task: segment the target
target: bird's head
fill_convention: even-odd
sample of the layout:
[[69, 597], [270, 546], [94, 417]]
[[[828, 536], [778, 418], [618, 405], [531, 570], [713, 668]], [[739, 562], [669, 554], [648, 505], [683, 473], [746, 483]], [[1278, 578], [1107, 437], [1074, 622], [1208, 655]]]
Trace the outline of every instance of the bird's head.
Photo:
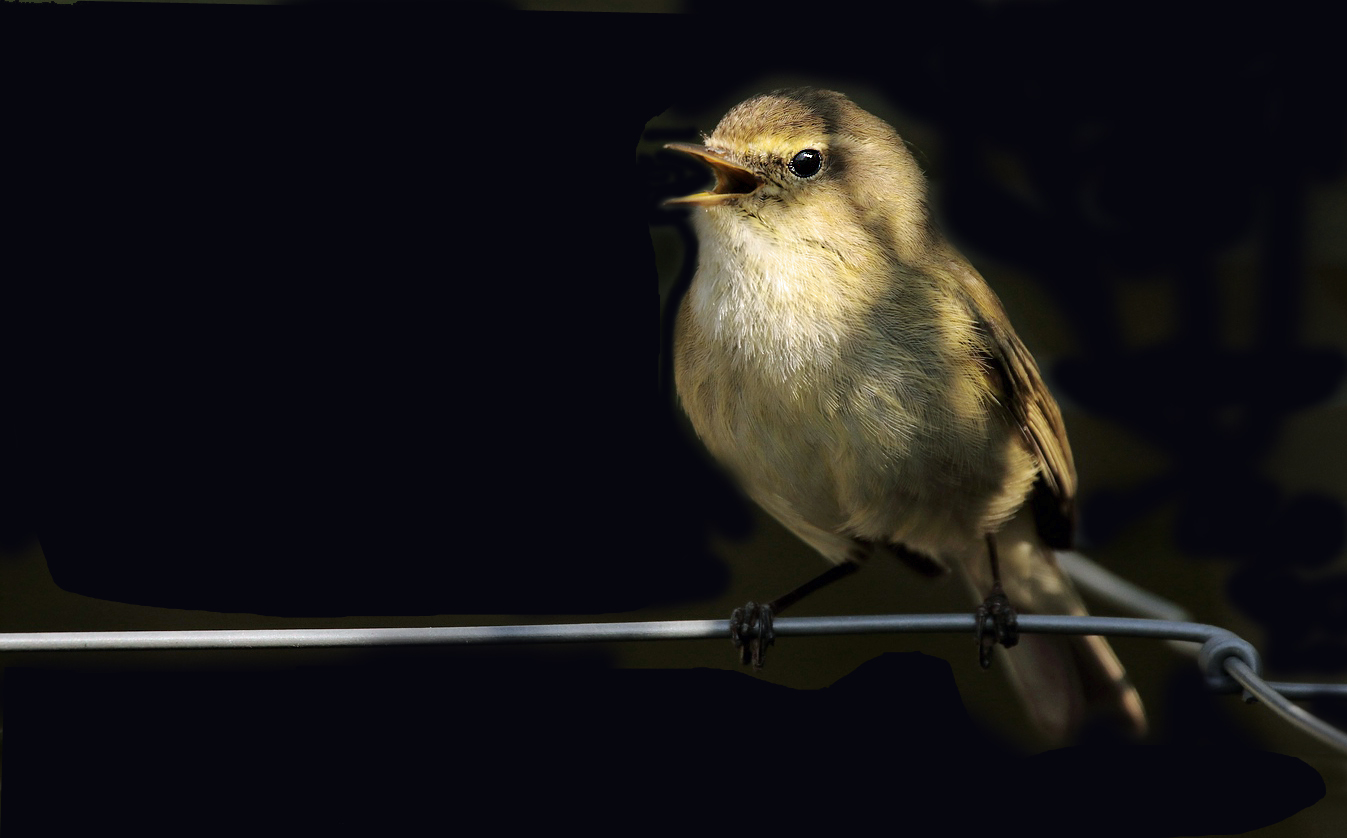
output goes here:
[[731, 109], [702, 145], [670, 142], [666, 147], [692, 155], [710, 166], [717, 182], [708, 190], [669, 200], [666, 205], [700, 207], [721, 223], [750, 222], [764, 232], [794, 240], [813, 237], [824, 242], [852, 238], [866, 231], [878, 241], [918, 245], [925, 240], [929, 224], [925, 201], [925, 182], [918, 165], [895, 130], [836, 91], [796, 88], [759, 95]]

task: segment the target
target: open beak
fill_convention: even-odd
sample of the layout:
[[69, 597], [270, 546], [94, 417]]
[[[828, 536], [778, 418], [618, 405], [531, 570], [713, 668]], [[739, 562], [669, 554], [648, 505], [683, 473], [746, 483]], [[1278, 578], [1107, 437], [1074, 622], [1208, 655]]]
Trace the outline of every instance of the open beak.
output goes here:
[[666, 206], [690, 205], [703, 207], [718, 205], [739, 195], [749, 194], [762, 185], [763, 181], [751, 171], [728, 161], [719, 153], [700, 145], [676, 142], [665, 144], [666, 148], [692, 155], [710, 166], [716, 178], [716, 183], [712, 190], [668, 199], [662, 203]]

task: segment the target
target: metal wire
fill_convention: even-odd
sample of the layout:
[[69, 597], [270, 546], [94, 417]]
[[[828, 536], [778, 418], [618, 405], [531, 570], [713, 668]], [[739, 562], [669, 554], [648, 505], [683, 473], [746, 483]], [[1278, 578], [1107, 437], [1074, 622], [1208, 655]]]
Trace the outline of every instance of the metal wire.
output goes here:
[[1253, 695], [1291, 725], [1330, 745], [1347, 754], [1347, 734], [1290, 702], [1274, 685], [1262, 680], [1254, 670], [1238, 659], [1227, 662], [1225, 668], [1232, 678], [1241, 684], [1249, 694]]
[[[729, 637], [728, 621], [712, 620], [406, 628], [224, 630], [186, 631], [45, 632], [0, 634], [0, 653], [13, 652], [334, 648], [431, 645], [475, 645], [713, 639]], [[1017, 620], [1021, 632], [1135, 637], [1185, 641], [1202, 644], [1199, 660], [1211, 689], [1224, 692], [1245, 691], [1246, 700], [1258, 699], [1292, 725], [1347, 754], [1347, 734], [1289, 702], [1288, 697], [1347, 696], [1347, 685], [1267, 682], [1261, 678], [1261, 662], [1253, 646], [1224, 628], [1199, 623], [1139, 618], [1021, 615]], [[773, 623], [777, 636], [804, 636], [891, 633], [973, 633], [976, 623], [972, 614], [941, 614], [933, 615], [882, 615], [780, 618]]]
[[1191, 621], [1191, 615], [1181, 605], [1157, 595], [1121, 577], [1084, 555], [1074, 551], [1058, 550], [1054, 554], [1059, 564], [1079, 590], [1089, 597], [1108, 603], [1116, 609], [1139, 616], [1164, 620]]
[[673, 639], [694, 639], [730, 636], [726, 620], [683, 621], [455, 627], [166, 631], [59, 632], [0, 634], [0, 652], [104, 650], [339, 648], [421, 645], [471, 645]]

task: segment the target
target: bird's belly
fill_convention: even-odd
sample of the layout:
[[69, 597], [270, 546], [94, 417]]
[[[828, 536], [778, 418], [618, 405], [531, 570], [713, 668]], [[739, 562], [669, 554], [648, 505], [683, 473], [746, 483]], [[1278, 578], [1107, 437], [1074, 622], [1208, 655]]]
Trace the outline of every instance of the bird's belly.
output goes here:
[[[837, 397], [835, 392], [781, 389], [769, 397], [749, 398], [728, 392], [720, 431], [698, 429], [714, 454], [737, 474], [749, 495], [797, 534], [820, 531], [842, 537], [897, 543], [936, 557], [952, 557], [981, 549], [984, 534], [1002, 523], [1020, 506], [1032, 485], [1033, 469], [1016, 468], [1015, 455], [1025, 456], [1003, 423], [989, 420], [952, 431], [948, 423], [938, 426], [931, 413], [950, 415], [943, 404], [927, 399], [919, 411], [891, 401], [879, 412], [872, 403]], [[821, 549], [817, 539], [805, 538]]]

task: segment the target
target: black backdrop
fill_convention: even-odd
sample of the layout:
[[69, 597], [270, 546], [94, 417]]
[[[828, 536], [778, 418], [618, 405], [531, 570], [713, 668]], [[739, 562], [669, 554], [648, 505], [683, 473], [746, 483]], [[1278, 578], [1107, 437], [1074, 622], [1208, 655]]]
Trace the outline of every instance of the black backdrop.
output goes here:
[[[673, 17], [522, 13], [415, 5], [270, 8], [100, 5], [6, 11], [20, 144], [11, 148], [5, 326], [4, 540], [14, 546], [35, 534], [62, 589], [118, 602], [276, 615], [614, 613], [691, 598], [724, 582], [703, 541], [727, 490], [699, 466], [672, 425], [666, 389], [649, 390], [651, 250], [648, 228], [671, 184], [632, 153], [646, 122], [674, 102], [706, 104], [758, 78], [782, 72], [852, 74], [943, 129], [948, 190], [952, 225], [987, 251], [1035, 272], [1081, 323], [1087, 350], [1055, 372], [1068, 396], [1147, 433], [1173, 459], [1164, 480], [1127, 498], [1088, 499], [1102, 533], [1156, 498], [1182, 497], [1181, 534], [1199, 552], [1219, 548], [1246, 563], [1245, 591], [1296, 584], [1270, 553], [1289, 533], [1313, 562], [1341, 551], [1343, 510], [1331, 497], [1289, 497], [1255, 468], [1286, 414], [1327, 397], [1342, 381], [1342, 355], [1295, 341], [1304, 187], [1342, 174], [1343, 103], [1321, 96], [1336, 73], [1309, 26], [1234, 14], [1179, 16], [1158, 4], [948, 4], [892, 13], [872, 24], [834, 4]], [[677, 680], [648, 691], [620, 684], [591, 656], [559, 673], [524, 655], [464, 662], [431, 654], [343, 671], [315, 668], [162, 676], [13, 669], [7, 680], [4, 816], [8, 827], [106, 823], [151, 812], [182, 827], [217, 819], [279, 832], [286, 817], [331, 825], [352, 815], [454, 819], [486, 811], [510, 824], [624, 825], [691, 798], [672, 778], [689, 765], [742, 802], [739, 817], [752, 824], [754, 797], [773, 794], [781, 772], [838, 780], [781, 743], [833, 741], [835, 726], [782, 736], [771, 699]], [[1204, 331], [1204, 257], [1255, 226], [1272, 206], [1258, 349], [1225, 355]], [[1108, 272], [1148, 265], [1185, 266], [1185, 338], [1144, 355], [1130, 354], [1108, 325]], [[905, 741], [990, 811], [1023, 780], [978, 775], [996, 745], [964, 741], [958, 715], [908, 730], [931, 709], [898, 711], [884, 753]], [[1026, 203], [992, 185], [978, 152], [990, 143], [1016, 156], [1046, 200]], [[923, 819], [948, 811], [903, 796], [870, 798], [876, 814]], [[717, 737], [654, 735], [692, 703]], [[1293, 788], [1285, 814], [1314, 798], [1314, 780], [1281, 767], [1269, 773]], [[857, 735], [825, 764], [874, 765], [870, 740]], [[1057, 809], [1020, 826], [1063, 831], [1080, 823]], [[1259, 536], [1221, 545], [1228, 522], [1260, 520]], [[889, 661], [940, 696], [942, 673]], [[1162, 392], [1167, 408], [1137, 407], [1128, 392]], [[1144, 818], [1161, 834], [1201, 831], [1191, 825]], [[1341, 602], [1321, 596], [1320, 619], [1341, 618]], [[832, 810], [822, 794], [796, 825]], [[722, 728], [716, 688], [737, 723]], [[1206, 765], [1257, 759], [1197, 756]]]

